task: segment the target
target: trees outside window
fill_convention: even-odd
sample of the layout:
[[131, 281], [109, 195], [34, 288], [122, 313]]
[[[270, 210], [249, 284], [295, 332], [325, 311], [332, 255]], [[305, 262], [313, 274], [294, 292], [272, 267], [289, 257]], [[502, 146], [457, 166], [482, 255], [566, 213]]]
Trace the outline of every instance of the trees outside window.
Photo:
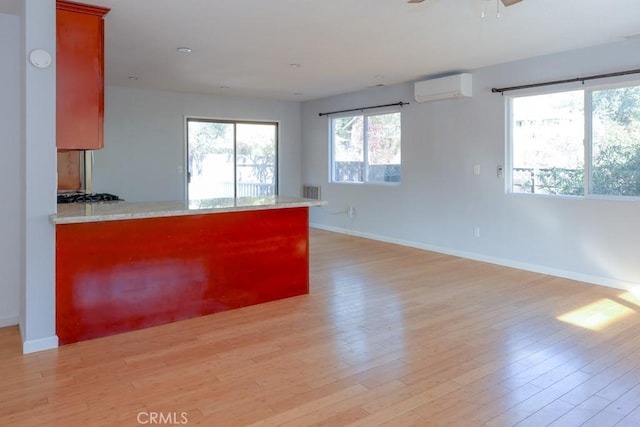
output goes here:
[[277, 153], [278, 123], [230, 121], [188, 118], [187, 124], [188, 168], [188, 196], [189, 200], [223, 197], [251, 197], [277, 195]]
[[587, 195], [640, 197], [640, 86], [634, 85], [603, 89], [572, 91], [512, 98], [510, 102], [511, 126], [510, 138], [511, 168], [511, 192], [583, 196]]
[[331, 142], [332, 162], [331, 181], [336, 182], [399, 182], [401, 175], [401, 115], [399, 111], [390, 113], [377, 113], [334, 117], [331, 122]]

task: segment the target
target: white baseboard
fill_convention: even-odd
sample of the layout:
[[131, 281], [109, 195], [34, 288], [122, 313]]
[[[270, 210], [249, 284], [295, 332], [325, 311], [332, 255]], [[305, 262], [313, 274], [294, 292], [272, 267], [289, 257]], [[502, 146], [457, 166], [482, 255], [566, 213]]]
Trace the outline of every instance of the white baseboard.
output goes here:
[[32, 340], [27, 340], [23, 342], [23, 354], [27, 354], [56, 348], [58, 347], [58, 336], [52, 336], [50, 337], [43, 338]]
[[346, 234], [369, 239], [411, 247], [415, 248], [464, 258], [498, 265], [573, 280], [628, 291], [634, 290], [636, 291], [640, 290], [640, 284], [606, 277], [595, 276], [577, 272], [559, 269], [502, 258], [494, 257], [476, 253], [463, 251], [395, 238], [374, 234], [361, 232], [319, 224], [311, 223], [310, 227], [342, 234]]
[[5, 327], [18, 325], [19, 321], [19, 316], [15, 315], [17, 316], [0, 317], [0, 328]]

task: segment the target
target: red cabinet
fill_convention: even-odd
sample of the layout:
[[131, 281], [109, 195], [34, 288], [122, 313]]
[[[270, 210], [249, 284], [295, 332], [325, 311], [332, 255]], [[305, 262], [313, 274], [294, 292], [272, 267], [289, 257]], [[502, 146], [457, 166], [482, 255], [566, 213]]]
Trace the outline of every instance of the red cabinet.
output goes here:
[[103, 17], [110, 9], [64, 1], [57, 1], [57, 55], [56, 59], [57, 89], [57, 149], [72, 149], [94, 150], [103, 148], [104, 94], [104, 26]]
[[97, 222], [62, 224], [56, 225], [56, 329], [61, 345], [191, 318], [309, 293], [309, 272], [308, 207], [272, 209]]

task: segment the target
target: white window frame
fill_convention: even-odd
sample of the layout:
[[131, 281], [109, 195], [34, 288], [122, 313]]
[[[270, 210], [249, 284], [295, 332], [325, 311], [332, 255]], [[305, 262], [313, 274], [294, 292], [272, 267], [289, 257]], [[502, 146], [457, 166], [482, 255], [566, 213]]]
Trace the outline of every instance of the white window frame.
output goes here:
[[[402, 180], [402, 112], [400, 108], [394, 108], [392, 109], [376, 110], [356, 112], [333, 114], [329, 117], [328, 123], [329, 143], [329, 149], [328, 182], [332, 184], [361, 185], [370, 185], [397, 186], [401, 184]], [[400, 137], [400, 165], [401, 169], [399, 181], [370, 181], [366, 180], [369, 174], [368, 149], [368, 134], [367, 117], [389, 114], [393, 114], [398, 112], [400, 115], [401, 136]], [[335, 148], [334, 139], [334, 119], [345, 117], [354, 117], [363, 115], [363, 181], [336, 181], [334, 171]]]
[[234, 195], [237, 195], [237, 176], [235, 172], [237, 158], [236, 157], [236, 128], [238, 124], [254, 124], [275, 125], [276, 129], [275, 136], [275, 146], [274, 196], [278, 197], [280, 189], [280, 152], [281, 130], [282, 126], [280, 120], [262, 120], [240, 119], [224, 118], [190, 115], [185, 115], [183, 118], [184, 136], [183, 153], [184, 153], [183, 160], [184, 165], [183, 170], [184, 196], [185, 200], [189, 201], [189, 176], [191, 172], [189, 162], [189, 136], [188, 125], [190, 121], [233, 124], [234, 128]]
[[[561, 89], [553, 88], [520, 91], [517, 95], [505, 95], [505, 163], [506, 167], [504, 172], [505, 194], [521, 197], [543, 197], [577, 199], [586, 199], [615, 201], [640, 202], [640, 196], [628, 196], [593, 194], [591, 171], [593, 159], [592, 154], [592, 95], [594, 91], [636, 86], [640, 86], [640, 79], [632, 80], [619, 80], [605, 84], [594, 82], [569, 85]], [[577, 195], [550, 194], [513, 192], [513, 99], [522, 97], [567, 92], [577, 90], [584, 91], [583, 103], [584, 121], [583, 143], [584, 155], [584, 195]]]

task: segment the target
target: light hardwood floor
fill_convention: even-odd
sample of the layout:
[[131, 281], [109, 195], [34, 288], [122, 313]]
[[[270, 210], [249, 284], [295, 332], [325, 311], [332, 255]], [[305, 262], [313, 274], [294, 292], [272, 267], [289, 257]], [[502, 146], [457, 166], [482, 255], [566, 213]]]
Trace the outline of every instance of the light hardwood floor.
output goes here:
[[595, 426], [640, 426], [640, 299], [626, 292], [313, 229], [311, 233], [311, 294], [115, 336], [69, 345], [55, 350], [22, 356], [17, 327], [0, 329], [0, 425], [5, 426], [135, 426], [155, 420], [211, 426], [343, 426], [440, 426], [448, 425]]

